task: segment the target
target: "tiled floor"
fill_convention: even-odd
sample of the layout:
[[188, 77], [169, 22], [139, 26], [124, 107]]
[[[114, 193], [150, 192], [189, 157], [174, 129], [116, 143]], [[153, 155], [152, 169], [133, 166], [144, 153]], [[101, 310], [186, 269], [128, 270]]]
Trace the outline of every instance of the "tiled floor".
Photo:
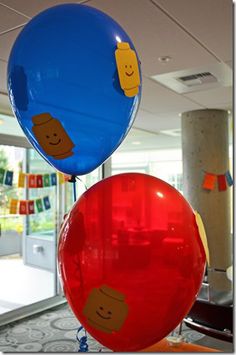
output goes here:
[[[16, 322], [13, 324], [0, 328], [0, 352], [9, 353], [24, 352], [33, 353], [37, 352], [58, 353], [77, 353], [79, 349], [79, 344], [76, 338], [77, 331], [80, 325], [79, 321], [74, 316], [68, 305], [63, 305], [21, 321]], [[233, 345], [204, 335], [200, 333], [190, 329], [183, 325], [182, 334], [185, 342], [188, 342], [209, 347], [225, 353], [233, 353]], [[89, 352], [111, 352], [88, 334], [88, 339], [87, 343]], [[85, 334], [83, 332], [79, 334], [79, 338]]]
[[53, 296], [54, 294], [54, 276], [52, 272], [47, 271], [24, 265], [21, 258], [0, 258], [0, 314], [20, 307], [24, 305], [28, 305], [33, 303]]

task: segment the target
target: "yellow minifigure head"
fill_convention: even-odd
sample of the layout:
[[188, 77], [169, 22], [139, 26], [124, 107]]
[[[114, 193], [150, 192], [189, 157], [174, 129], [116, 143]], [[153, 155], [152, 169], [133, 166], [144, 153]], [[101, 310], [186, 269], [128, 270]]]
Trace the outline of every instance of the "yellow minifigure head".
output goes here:
[[140, 80], [139, 70], [137, 57], [135, 51], [131, 49], [129, 43], [125, 42], [118, 42], [116, 52], [115, 50], [115, 55], [119, 78], [121, 87], [124, 91], [125, 95], [129, 97], [132, 97], [138, 94], [139, 90]]

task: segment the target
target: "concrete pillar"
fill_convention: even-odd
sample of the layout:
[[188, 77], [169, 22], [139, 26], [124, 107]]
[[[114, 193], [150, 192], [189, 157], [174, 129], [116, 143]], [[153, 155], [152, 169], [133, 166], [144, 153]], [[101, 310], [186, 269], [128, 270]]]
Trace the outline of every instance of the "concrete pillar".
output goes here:
[[228, 186], [226, 191], [218, 191], [217, 179], [214, 190], [210, 191], [202, 189], [202, 184], [204, 176], [204, 171], [216, 174], [224, 174], [229, 168], [229, 151], [228, 128], [228, 111], [212, 109], [205, 109], [182, 113], [182, 139], [183, 161], [183, 186], [184, 195], [194, 209], [200, 213], [205, 226], [208, 242], [210, 257], [210, 268], [208, 268], [208, 280], [210, 285], [210, 289], [214, 291], [227, 291], [231, 289], [231, 284], [225, 273], [216, 270], [226, 270], [232, 263], [232, 249], [230, 231], [230, 189]]

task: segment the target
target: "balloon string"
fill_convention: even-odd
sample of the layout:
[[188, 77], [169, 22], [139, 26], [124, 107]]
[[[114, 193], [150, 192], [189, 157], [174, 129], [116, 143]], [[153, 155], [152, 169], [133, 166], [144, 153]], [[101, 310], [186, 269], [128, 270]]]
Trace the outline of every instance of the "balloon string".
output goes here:
[[76, 179], [80, 180], [80, 181], [84, 186], [86, 190], [88, 189], [86, 185], [82, 180], [83, 179], [81, 179], [77, 176], [76, 175]]
[[75, 202], [77, 198], [76, 195], [76, 181], [77, 180], [73, 181], [73, 194], [74, 202]]
[[73, 183], [73, 196], [74, 202], [75, 202], [77, 198], [76, 197], [76, 176], [74, 175], [72, 175], [68, 181], [69, 182]]
[[[82, 327], [84, 326], [80, 326], [77, 331], [76, 338], [79, 343], [79, 348], [78, 352], [88, 352], [87, 335], [86, 330]], [[79, 339], [79, 334], [83, 329], [85, 333], [85, 335], [80, 338]]]
[[[79, 348], [78, 352], [88, 352], [87, 335], [86, 330], [82, 327], [84, 326], [80, 326], [77, 331], [76, 338], [79, 344]], [[72, 176], [70, 180], [73, 184], [73, 193], [74, 203], [76, 200], [76, 176]], [[80, 338], [79, 335], [79, 334], [83, 329], [85, 334], [85, 335]], [[83, 181], [79, 179], [80, 178], [77, 178], [81, 181]]]

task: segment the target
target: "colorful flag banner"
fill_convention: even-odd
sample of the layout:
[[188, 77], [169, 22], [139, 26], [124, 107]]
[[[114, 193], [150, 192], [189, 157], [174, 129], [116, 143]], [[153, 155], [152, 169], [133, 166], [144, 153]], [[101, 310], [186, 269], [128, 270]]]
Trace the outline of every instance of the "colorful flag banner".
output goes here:
[[49, 202], [49, 197], [47, 196], [43, 198], [44, 206], [46, 210], [50, 209], [51, 207], [50, 200]]
[[36, 175], [32, 174], [29, 174], [28, 177], [28, 188], [36, 188], [37, 186], [37, 184]]
[[25, 180], [26, 174], [21, 172], [20, 172], [18, 176], [18, 187], [20, 187], [24, 188], [25, 186]]
[[50, 185], [50, 178], [49, 174], [44, 174], [43, 177], [43, 187], [49, 187]]
[[52, 186], [57, 185], [57, 177], [56, 173], [52, 173], [51, 176], [51, 184]]
[[23, 200], [20, 201], [19, 210], [19, 214], [25, 215], [28, 214], [27, 203], [27, 201]]
[[37, 188], [42, 188], [43, 186], [43, 176], [41, 175], [36, 175], [36, 184]]
[[34, 214], [35, 213], [34, 202], [33, 200], [29, 200], [28, 203], [28, 214]]
[[226, 182], [226, 178], [225, 174], [221, 175], [217, 175], [218, 185], [219, 192], [220, 191], [225, 191], [227, 188]]
[[209, 173], [205, 173], [204, 180], [202, 186], [204, 189], [209, 190], [213, 190], [214, 188], [215, 183], [216, 179], [216, 175], [214, 174]]
[[39, 213], [43, 211], [43, 206], [42, 199], [40, 198], [38, 199], [36, 199], [36, 204], [37, 210]]
[[[43, 212], [44, 210], [43, 206], [45, 207], [45, 211], [51, 208], [51, 206], [48, 195], [43, 198], [44, 199], [40, 198], [35, 200], [22, 200], [12, 199], [10, 200], [9, 213], [12, 214], [30, 215], [39, 212]], [[37, 212], [35, 206], [35, 204], [37, 208]]]
[[233, 184], [233, 180], [231, 175], [229, 171], [228, 170], [225, 174], [228, 186], [232, 186]]
[[221, 174], [215, 174], [207, 172], [205, 172], [204, 179], [202, 185], [203, 188], [207, 190], [213, 190], [215, 186], [215, 182], [217, 178], [218, 186], [218, 190], [220, 191], [224, 191], [227, 189], [227, 185], [230, 186], [234, 185], [233, 184], [233, 180], [231, 175], [229, 171], [225, 172], [227, 173]]
[[18, 200], [14, 199], [13, 198], [10, 202], [10, 208], [9, 213], [12, 214], [17, 214], [18, 204]]
[[5, 173], [5, 169], [1, 168], [0, 169], [0, 184], [3, 184]]
[[4, 183], [5, 185], [12, 186], [13, 182], [13, 171], [6, 171], [6, 174]]
[[[65, 175], [61, 173], [54, 173], [48, 174], [50, 173], [44, 174], [29, 174], [21, 172], [19, 172], [18, 175], [18, 179], [17, 186], [20, 188], [41, 188], [45, 187], [56, 186], [59, 181], [60, 184], [64, 183], [70, 179], [72, 177], [69, 175]], [[0, 168], [0, 184], [4, 184], [10, 186], [14, 185], [13, 184], [14, 171], [9, 171], [2, 168]]]

